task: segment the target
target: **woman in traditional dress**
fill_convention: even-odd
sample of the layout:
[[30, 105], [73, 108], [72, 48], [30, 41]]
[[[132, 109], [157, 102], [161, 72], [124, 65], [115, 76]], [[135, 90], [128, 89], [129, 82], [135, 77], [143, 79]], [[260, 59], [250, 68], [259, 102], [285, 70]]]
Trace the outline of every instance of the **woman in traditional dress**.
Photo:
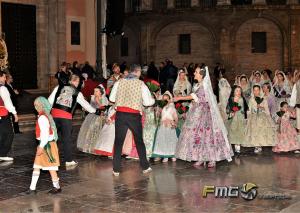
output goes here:
[[271, 116], [276, 123], [276, 117], [277, 117], [276, 115], [277, 109], [276, 105], [275, 96], [274, 96], [272, 88], [270, 83], [264, 83], [262, 88], [264, 95], [264, 100], [265, 98], [268, 104], [269, 109]]
[[38, 118], [36, 124], [36, 139], [39, 140], [39, 145], [36, 152], [33, 168], [34, 168], [30, 188], [26, 193], [29, 194], [36, 194], [36, 187], [40, 174], [40, 169], [44, 170], [49, 171], [52, 180], [53, 186], [52, 190], [49, 191], [50, 194], [56, 194], [62, 192], [59, 183], [59, 178], [57, 174], [58, 168], [60, 166], [60, 162], [57, 144], [56, 143], [58, 137], [57, 134], [57, 130], [53, 119], [50, 113], [51, 109], [51, 106], [47, 99], [43, 97], [38, 97], [34, 102], [35, 109], [38, 113]]
[[242, 147], [246, 140], [245, 136], [246, 122], [247, 117], [248, 107], [246, 100], [243, 96], [242, 92], [242, 88], [239, 86], [235, 86], [232, 91], [232, 92], [228, 101], [227, 109], [228, 117], [228, 138], [231, 144], [234, 144], [235, 150], [236, 153], [240, 153], [241, 145]]
[[292, 89], [287, 78], [284, 73], [285, 72], [279, 71], [277, 71], [275, 76], [274, 79], [273, 90], [274, 88], [274, 94], [276, 98], [276, 110], [279, 111], [280, 109], [280, 103], [285, 101], [288, 102], [289, 102], [290, 96], [291, 98]]
[[[146, 149], [146, 153], [148, 158], [150, 158], [152, 156], [153, 146], [155, 138], [155, 134], [157, 129], [158, 123], [158, 119], [156, 116], [157, 108], [159, 107], [154, 106], [150, 106], [152, 107], [145, 107], [144, 110], [143, 115], [144, 113], [144, 118], [143, 137]], [[153, 91], [153, 95], [157, 101], [158, 100], [161, 99], [160, 91], [159, 87], [157, 91]]]
[[189, 82], [186, 74], [184, 70], [183, 69], [179, 69], [178, 75], [176, 81], [174, 85], [173, 92], [174, 95], [177, 96], [186, 96], [190, 94], [192, 89], [191, 83]]
[[[178, 76], [176, 82], [175, 81], [173, 92], [174, 96], [189, 96], [192, 90], [192, 86], [187, 77], [187, 75], [185, 71], [181, 68], [178, 73]], [[179, 134], [186, 118], [186, 113], [184, 113], [179, 115], [178, 126], [178, 128]], [[189, 102], [185, 102], [181, 104], [184, 106], [189, 106]]]
[[245, 74], [242, 74], [240, 77], [239, 81], [239, 85], [242, 89], [242, 91], [243, 95], [247, 102], [248, 103], [251, 97], [251, 86], [247, 77]]
[[176, 150], [176, 157], [186, 161], [196, 161], [196, 166], [204, 165], [208, 161], [208, 168], [215, 167], [217, 161], [227, 160], [232, 161], [233, 152], [227, 137], [227, 131], [219, 111], [216, 99], [213, 93], [208, 68], [202, 69], [198, 66], [194, 72], [196, 84], [194, 85], [193, 92], [191, 95], [184, 97], [175, 97], [174, 101], [189, 100], [193, 100], [188, 111], [186, 121], [184, 124], [181, 132]]
[[254, 153], [258, 153], [262, 152], [262, 147], [269, 146], [274, 146], [276, 142], [276, 127], [274, 122], [271, 117], [267, 101], [266, 99], [262, 98], [261, 91], [261, 87], [258, 85], [253, 85], [253, 93], [251, 98], [249, 102], [249, 112], [247, 125], [246, 130], [246, 141], [244, 145], [246, 147], [255, 147]]
[[95, 114], [91, 113], [86, 117], [80, 129], [77, 141], [77, 147], [80, 151], [88, 153], [94, 153], [95, 146], [100, 135], [101, 134], [99, 134], [103, 126], [105, 121], [105, 117], [104, 114], [105, 108], [108, 104], [108, 101], [105, 94], [105, 89], [101, 84], [94, 89], [94, 95], [91, 96], [91, 99], [90, 104], [96, 109], [98, 113]]
[[229, 83], [223, 75], [223, 74], [221, 71], [219, 74], [219, 81], [218, 85], [219, 89], [219, 107], [221, 115], [224, 121], [228, 120], [227, 119], [226, 107], [227, 107], [228, 100], [230, 96], [231, 91], [231, 87]]
[[295, 128], [291, 125], [290, 118], [293, 117], [295, 118], [296, 116], [294, 111], [290, 110], [287, 102], [282, 102], [280, 105], [281, 109], [279, 114], [281, 114], [278, 123], [279, 123], [279, 127], [277, 135], [278, 136], [278, 140], [276, 145], [272, 150], [277, 153], [281, 152], [285, 152], [294, 151], [295, 153], [299, 153], [300, 145], [300, 144], [297, 138], [297, 132]]
[[176, 147], [178, 140], [178, 138], [176, 132], [176, 128], [178, 120], [178, 117], [176, 109], [172, 99], [172, 95], [169, 91], [165, 92], [163, 96], [163, 100], [167, 101], [167, 105], [163, 107], [161, 114], [160, 124], [157, 131], [153, 150], [153, 154], [152, 156], [156, 158], [163, 158], [163, 162], [168, 162], [168, 158], [172, 158], [172, 161], [176, 161], [175, 154]]
[[98, 132], [99, 136], [94, 148], [94, 154], [105, 156], [112, 156], [114, 144], [115, 136], [115, 118], [116, 112], [114, 108], [114, 106], [111, 106], [108, 111], [107, 117], [104, 125], [102, 129]]

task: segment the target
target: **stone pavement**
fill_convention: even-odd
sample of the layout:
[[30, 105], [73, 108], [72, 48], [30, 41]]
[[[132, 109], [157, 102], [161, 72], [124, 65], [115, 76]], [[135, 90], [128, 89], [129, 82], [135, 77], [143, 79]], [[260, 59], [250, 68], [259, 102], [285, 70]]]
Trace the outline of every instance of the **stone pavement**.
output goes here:
[[[57, 213], [64, 212], [69, 213], [76, 212], [131, 212], [135, 213], [142, 212], [214, 212], [299, 212], [300, 206], [300, 155], [290, 154], [274, 155], [268, 150], [261, 155], [255, 155], [251, 153], [247, 153], [229, 163], [225, 162], [219, 163], [216, 169], [208, 170], [204, 168], [194, 168], [191, 163], [180, 161], [163, 164], [159, 162], [152, 163], [153, 173], [146, 175], [142, 174], [137, 161], [124, 159], [124, 170], [118, 178], [111, 175], [112, 167], [111, 160], [81, 153], [76, 151], [76, 158], [79, 162], [79, 166], [75, 169], [66, 171], [65, 167], [61, 167], [60, 175], [63, 192], [56, 196], [47, 195], [47, 191], [51, 188], [52, 184], [48, 173], [42, 173], [37, 187], [39, 191], [37, 195], [28, 196], [23, 194], [30, 184], [35, 144], [33, 132], [16, 136], [12, 153], [15, 158], [14, 164], [0, 163], [0, 213], [19, 212], [53, 212]], [[213, 194], [209, 194], [207, 198], [201, 197], [204, 185], [227, 186], [239, 186], [248, 182], [255, 183], [258, 187], [258, 197], [251, 201], [247, 201], [242, 198], [215, 198]], [[262, 195], [266, 196], [285, 195], [291, 199], [262, 199]], [[78, 128], [74, 129], [73, 140], [75, 149], [75, 141]]]

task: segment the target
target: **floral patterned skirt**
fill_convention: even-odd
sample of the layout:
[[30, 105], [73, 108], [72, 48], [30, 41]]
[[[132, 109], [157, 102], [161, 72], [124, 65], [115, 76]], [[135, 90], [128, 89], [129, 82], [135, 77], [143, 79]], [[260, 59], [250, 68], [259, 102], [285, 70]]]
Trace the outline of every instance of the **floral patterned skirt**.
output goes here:
[[213, 124], [209, 106], [208, 103], [200, 103], [198, 104], [194, 103], [187, 114], [187, 118], [183, 126], [179, 139], [176, 150], [176, 157], [182, 160], [189, 161], [220, 161], [225, 159], [230, 160], [233, 153], [230, 145], [225, 139], [221, 129], [217, 127], [213, 127]]
[[300, 144], [298, 140], [298, 135], [296, 130], [291, 124], [289, 121], [281, 121], [282, 123], [281, 122], [280, 133], [279, 131], [277, 135], [278, 137], [278, 141], [275, 147], [272, 148], [273, 152], [287, 152], [296, 150], [300, 149]]

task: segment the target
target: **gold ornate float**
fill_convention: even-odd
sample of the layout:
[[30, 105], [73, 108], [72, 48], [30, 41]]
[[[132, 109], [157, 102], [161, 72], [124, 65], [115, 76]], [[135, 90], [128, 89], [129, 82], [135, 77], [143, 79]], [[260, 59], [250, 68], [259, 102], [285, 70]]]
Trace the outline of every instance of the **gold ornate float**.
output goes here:
[[0, 38], [0, 70], [5, 70], [7, 68], [8, 62], [8, 56], [7, 47], [5, 42], [3, 38]]

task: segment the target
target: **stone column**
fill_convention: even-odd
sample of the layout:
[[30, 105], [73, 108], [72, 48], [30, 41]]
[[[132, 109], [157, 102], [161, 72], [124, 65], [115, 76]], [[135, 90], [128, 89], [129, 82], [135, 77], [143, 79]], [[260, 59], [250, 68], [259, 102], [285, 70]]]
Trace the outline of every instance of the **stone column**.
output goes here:
[[149, 35], [150, 37], [149, 29], [149, 25], [148, 23], [144, 23], [141, 27], [140, 40], [140, 60], [141, 64], [146, 63], [148, 64], [150, 59], [149, 48]]
[[172, 9], [175, 8], [175, 0], [167, 0], [167, 7], [168, 9]]
[[39, 1], [39, 3], [37, 6], [37, 23], [36, 21], [37, 41], [37, 83], [38, 89], [48, 89], [49, 77], [49, 73], [50, 73], [48, 69], [49, 63], [48, 58], [49, 60], [48, 43], [48, 35], [49, 37], [48, 30], [48, 5], [46, 0], [41, 0], [43, 1]]
[[265, 5], [266, 4], [266, 0], [253, 0], [252, 3], [252, 4], [257, 5]]
[[198, 7], [199, 5], [199, 0], [191, 0], [191, 7]]
[[[58, 38], [57, 34], [58, 28], [57, 26], [58, 22], [57, 17], [58, 19], [58, 13], [57, 0], [49, 0], [48, 3], [48, 70], [49, 74], [53, 74], [57, 71], [58, 67], [58, 52], [59, 52], [58, 48], [65, 49], [64, 45], [63, 47], [58, 47]], [[63, 38], [64, 41], [67, 38]]]
[[218, 7], [220, 5], [231, 5], [231, 0], [218, 0], [217, 3]]
[[90, 1], [85, 1], [86, 19], [86, 23], [88, 23], [86, 26], [86, 30], [85, 34], [86, 42], [85, 40], [86, 46], [86, 51], [85, 49], [86, 55], [86, 60], [89, 61], [92, 66], [96, 66], [96, 21], [95, 17], [96, 17], [95, 9], [94, 4], [95, 6], [95, 1], [93, 0], [88, 0]]
[[298, 0], [287, 0], [287, 4], [290, 5], [294, 5], [299, 4]]
[[66, 27], [67, 29], [66, 22], [66, 4], [65, 0], [58, 0], [57, 3], [57, 37], [58, 53], [57, 66], [63, 62], [64, 61], [66, 61]]
[[143, 11], [148, 10], [152, 10], [152, 1], [150, 0], [141, 0], [141, 10]]
[[[130, 4], [130, 0], [125, 0], [125, 13], [131, 12], [132, 9]], [[99, 3], [99, 0], [98, 1]], [[100, 4], [101, 4], [101, 3], [100, 2]]]

